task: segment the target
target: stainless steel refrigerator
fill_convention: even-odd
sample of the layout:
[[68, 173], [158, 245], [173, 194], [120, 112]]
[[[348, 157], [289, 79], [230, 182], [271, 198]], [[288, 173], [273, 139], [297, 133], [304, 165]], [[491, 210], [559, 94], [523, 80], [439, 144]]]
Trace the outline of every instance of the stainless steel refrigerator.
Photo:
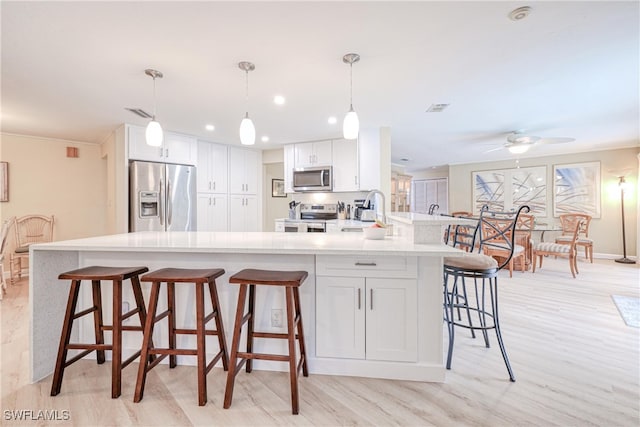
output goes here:
[[196, 231], [196, 168], [192, 166], [138, 161], [132, 161], [129, 166], [129, 186], [130, 190], [129, 209], [129, 228], [130, 232], [141, 231]]

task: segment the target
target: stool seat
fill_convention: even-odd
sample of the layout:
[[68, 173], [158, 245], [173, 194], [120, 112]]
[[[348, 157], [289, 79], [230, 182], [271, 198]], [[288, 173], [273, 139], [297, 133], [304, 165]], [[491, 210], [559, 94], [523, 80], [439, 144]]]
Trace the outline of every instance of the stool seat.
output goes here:
[[173, 268], [164, 268], [152, 272], [141, 277], [141, 281], [146, 282], [152, 282], [156, 281], [163, 282], [186, 283], [204, 283], [224, 275], [225, 271], [224, 269], [195, 269]]
[[[71, 285], [63, 323], [51, 390], [51, 397], [60, 394], [65, 368], [92, 352], [96, 351], [96, 362], [102, 365], [105, 361], [105, 351], [112, 351], [112, 398], [118, 398], [121, 393], [121, 371], [140, 355], [141, 351], [136, 352], [126, 360], [122, 361], [122, 333], [126, 331], [142, 331], [147, 318], [143, 295], [139, 279], [139, 275], [148, 271], [148, 267], [118, 267], [90, 266], [62, 273], [58, 277], [62, 280], [71, 280]], [[93, 315], [94, 325], [95, 343], [71, 343], [71, 333], [74, 320], [89, 314]], [[103, 280], [112, 282], [112, 325], [104, 324], [101, 285]], [[82, 281], [90, 281], [92, 286], [92, 307], [76, 312]], [[123, 284], [124, 280], [130, 280], [136, 307], [126, 313], [122, 312], [122, 300]], [[126, 325], [122, 322], [137, 314], [139, 318], [140, 326]], [[105, 344], [104, 331], [111, 331], [111, 344]], [[68, 360], [67, 355], [69, 350], [84, 350]]]
[[125, 280], [134, 276], [138, 276], [149, 271], [148, 267], [115, 267], [93, 266], [89, 266], [60, 274], [57, 278], [64, 280]]
[[[227, 409], [231, 406], [236, 375], [245, 366], [247, 374], [252, 371], [252, 363], [254, 359], [263, 360], [288, 362], [289, 368], [292, 414], [299, 414], [298, 378], [301, 370], [304, 377], [308, 376], [307, 360], [300, 304], [299, 288], [301, 284], [308, 276], [307, 271], [286, 271], [251, 269], [244, 269], [230, 277], [229, 283], [239, 284], [238, 301], [235, 318], [233, 338], [223, 407]], [[270, 332], [259, 332], [254, 330], [255, 306], [255, 285], [281, 286], [284, 290], [286, 303], [286, 333]], [[257, 353], [253, 351], [253, 338], [270, 339], [282, 339], [287, 341], [288, 354]], [[240, 341], [244, 324], [247, 324], [246, 343], [246, 351], [240, 351]], [[299, 360], [296, 356], [296, 340], [299, 348]], [[248, 295], [248, 311], [245, 315], [245, 306]]]
[[[215, 279], [225, 274], [225, 269], [204, 269], [164, 268], [152, 272], [141, 277], [142, 282], [152, 282], [149, 301], [148, 315], [144, 328], [140, 363], [134, 396], [134, 402], [140, 402], [143, 397], [148, 372], [169, 355], [169, 367], [174, 368], [177, 364], [177, 355], [197, 356], [198, 403], [200, 407], [207, 403], [207, 374], [218, 361], [222, 360], [223, 370], [228, 370], [228, 354], [224, 329]], [[195, 310], [190, 308], [196, 319], [196, 328], [183, 328], [177, 327], [176, 316], [175, 283], [189, 283], [195, 286]], [[162, 348], [154, 345], [152, 339], [155, 324], [167, 317], [168, 329], [168, 347]], [[207, 352], [205, 339], [207, 335], [216, 335], [218, 339], [219, 350], [207, 364], [206, 358]], [[177, 348], [176, 335], [196, 335], [196, 348]], [[158, 314], [158, 303], [161, 283], [166, 283], [167, 295], [167, 310]], [[205, 315], [205, 303], [204, 292], [205, 286], [209, 288], [212, 312]], [[215, 329], [207, 329], [206, 324], [213, 319], [215, 323]], [[151, 361], [151, 356], [158, 356], [155, 360]]]
[[286, 286], [294, 286], [299, 287], [303, 281], [307, 278], [308, 274], [306, 271], [279, 271], [271, 270], [249, 269], [245, 269], [230, 277], [229, 283], [238, 284], [256, 284], [263, 285]]

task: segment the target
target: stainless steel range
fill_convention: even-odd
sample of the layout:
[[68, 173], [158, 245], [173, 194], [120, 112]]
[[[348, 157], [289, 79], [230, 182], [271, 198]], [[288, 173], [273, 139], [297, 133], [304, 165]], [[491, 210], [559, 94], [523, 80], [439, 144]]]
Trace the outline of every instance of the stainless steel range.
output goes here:
[[300, 204], [300, 219], [285, 219], [285, 232], [326, 232], [326, 220], [337, 219], [337, 204]]

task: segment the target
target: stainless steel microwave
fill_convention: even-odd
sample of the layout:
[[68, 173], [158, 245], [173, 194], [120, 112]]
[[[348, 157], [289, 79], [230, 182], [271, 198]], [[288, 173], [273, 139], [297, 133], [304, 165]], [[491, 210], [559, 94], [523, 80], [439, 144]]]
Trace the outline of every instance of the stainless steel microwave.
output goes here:
[[318, 167], [299, 169], [294, 169], [293, 174], [293, 190], [299, 192], [326, 191], [332, 191], [332, 169], [330, 165], [325, 167]]

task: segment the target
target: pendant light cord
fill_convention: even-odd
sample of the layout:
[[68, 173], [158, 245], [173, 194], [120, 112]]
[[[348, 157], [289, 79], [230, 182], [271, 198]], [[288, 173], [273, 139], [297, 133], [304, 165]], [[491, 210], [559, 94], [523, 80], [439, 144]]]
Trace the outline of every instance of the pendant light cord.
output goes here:
[[350, 63], [350, 110], [353, 110], [352, 101], [353, 88], [352, 77], [352, 69], [353, 63]]
[[156, 115], [156, 108], [157, 104], [156, 95], [156, 79], [154, 75], [153, 80], [153, 93], [154, 105], [153, 116], [152, 120], [155, 121]]
[[248, 80], [248, 70], [245, 70], [246, 76], [246, 95], [245, 99], [246, 103], [246, 117], [248, 117], [248, 93], [249, 89]]

